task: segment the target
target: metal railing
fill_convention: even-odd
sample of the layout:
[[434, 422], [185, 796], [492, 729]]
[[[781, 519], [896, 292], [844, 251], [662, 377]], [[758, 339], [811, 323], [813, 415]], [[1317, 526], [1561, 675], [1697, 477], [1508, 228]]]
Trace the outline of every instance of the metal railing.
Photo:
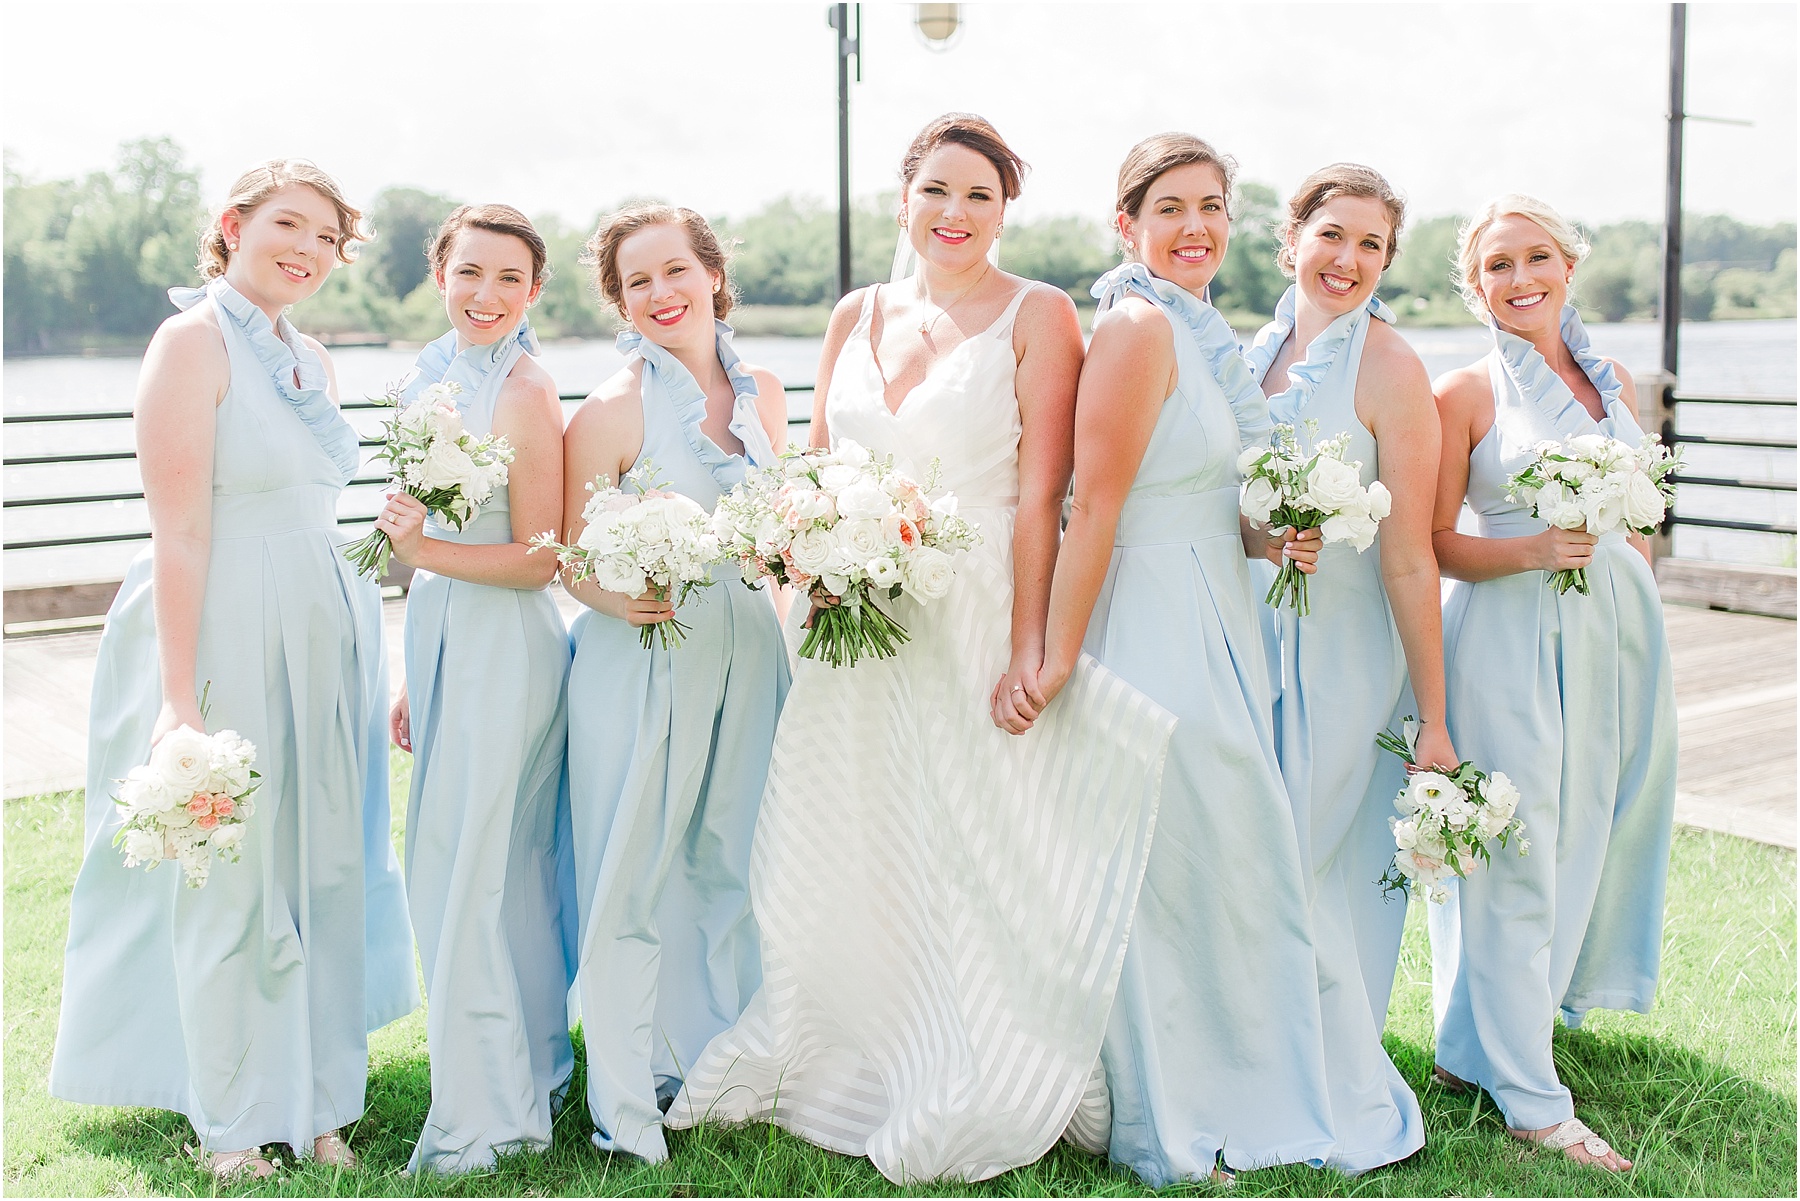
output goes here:
[[[145, 499], [142, 489], [74, 494], [56, 493], [22, 497], [7, 496], [1, 506], [7, 512], [32, 508], [141, 501]], [[6, 455], [0, 464], [7, 468], [106, 462], [130, 462], [136, 459], [135, 449]], [[4, 542], [4, 550], [33, 550], [149, 540], [148, 529], [119, 532], [78, 534]], [[7, 427], [38, 425], [130, 421], [134, 415], [128, 410], [7, 414], [0, 421]], [[369, 401], [351, 401], [340, 405], [343, 412], [376, 411], [388, 406]], [[378, 486], [388, 482], [387, 475], [356, 476], [346, 486]], [[374, 514], [339, 516], [338, 524], [345, 526], [373, 523]], [[811, 385], [786, 388], [789, 397], [812, 394]], [[560, 398], [566, 405], [586, 399], [587, 393], [561, 394]], [[359, 447], [369, 448], [381, 445], [381, 439], [359, 438]], [[806, 419], [789, 417], [789, 428], [806, 425]]]
[[[1660, 388], [1657, 423], [1664, 445], [1674, 448], [1688, 446], [1795, 452], [1795, 438], [1745, 437], [1687, 433], [1678, 431], [1680, 406], [1723, 406], [1795, 410], [1795, 397], [1778, 397], [1683, 394], [1671, 385]], [[1795, 536], [1795, 524], [1685, 515], [1671, 508], [1663, 523], [1659, 553], [1667, 553], [1666, 543], [1676, 526], [1686, 526]], [[1679, 471], [1671, 477], [1676, 484], [1734, 489], [1756, 492], [1796, 493], [1795, 482]]]

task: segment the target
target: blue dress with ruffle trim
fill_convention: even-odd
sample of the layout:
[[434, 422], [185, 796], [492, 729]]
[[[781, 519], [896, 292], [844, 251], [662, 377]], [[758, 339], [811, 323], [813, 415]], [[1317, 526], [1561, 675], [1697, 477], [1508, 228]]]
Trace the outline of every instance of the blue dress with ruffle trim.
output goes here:
[[[1375, 735], [1414, 711], [1404, 654], [1382, 579], [1379, 538], [1360, 555], [1350, 544], [1326, 545], [1309, 587], [1310, 613], [1259, 605], [1274, 662], [1275, 716], [1279, 757], [1309, 878], [1336, 1146], [1329, 1165], [1352, 1174], [1406, 1158], [1424, 1146], [1425, 1127], [1417, 1099], [1381, 1044], [1403, 933], [1407, 903], [1385, 898], [1377, 884], [1396, 852], [1388, 820], [1405, 773], [1400, 761], [1376, 747]], [[1372, 296], [1366, 304], [1331, 321], [1287, 371], [1288, 387], [1268, 397], [1272, 420], [1294, 426], [1298, 443], [1309, 453], [1316, 441], [1349, 434], [1346, 460], [1359, 463], [1364, 487], [1379, 476], [1377, 443], [1355, 412], [1356, 386], [1371, 321], [1393, 322], [1388, 306]], [[1296, 289], [1290, 285], [1272, 321], [1260, 331], [1246, 357], [1259, 387], [1295, 328]], [[1260, 560], [1252, 571], [1264, 590], [1275, 579], [1275, 565]], [[1305, 426], [1316, 420], [1316, 438]]]
[[[566, 738], [565, 685], [570, 655], [567, 631], [548, 588], [518, 589], [480, 584], [420, 570], [414, 574], [406, 604], [405, 649], [414, 761], [406, 825], [407, 884], [428, 998], [427, 1039], [432, 1075], [432, 1102], [409, 1169], [451, 1173], [491, 1167], [498, 1152], [548, 1148], [556, 1097], [574, 1071], [566, 1000], [573, 975], [561, 932], [563, 902], [558, 889], [558, 828], [567, 811], [561, 787]], [[460, 348], [454, 330], [425, 347], [404, 392], [413, 400], [434, 382], [456, 383], [463, 391], [453, 398], [467, 430], [480, 437], [491, 432], [499, 395], [519, 359], [537, 348], [527, 321], [493, 344]], [[502, 485], [460, 531], [428, 518], [426, 537], [472, 545], [497, 545], [515, 541], [508, 486]]]
[[[736, 566], [720, 565], [714, 580], [678, 610], [690, 631], [675, 649], [641, 647], [638, 627], [588, 609], [574, 621], [575, 655], [569, 681], [569, 773], [580, 923], [579, 996], [587, 1055], [588, 1098], [598, 1146], [658, 1161], [667, 1157], [659, 1101], [674, 1097], [689, 1066], [713, 1038], [735, 1022], [761, 983], [760, 944], [747, 893], [751, 844], [790, 668], [769, 596], [744, 588]], [[640, 367], [644, 439], [635, 467], [654, 463], [654, 485], [689, 496], [708, 510], [753, 467], [769, 467], [777, 457], [756, 410], [757, 384], [732, 347], [729, 327], [718, 322], [715, 347], [737, 397], [728, 426], [746, 452], [729, 455], [702, 431], [708, 399], [692, 375], [667, 350], [628, 330], [618, 345]]]
[[1266, 402], [1242, 361], [1233, 331], [1216, 309], [1130, 262], [1094, 284], [1102, 313], [1132, 294], [1153, 303], [1171, 322], [1179, 371], [1119, 518], [1112, 563], [1093, 612], [1083, 648], [1179, 719], [1170, 746], [1155, 834], [1102, 1058], [1112, 1109], [1110, 1154], [1154, 1187], [1209, 1178], [1220, 1153], [1233, 1169], [1327, 1160], [1333, 1145], [1306, 879], [1275, 751], [1266, 653], [1240, 530], [1238, 458], [1243, 447], [1266, 442], [1272, 429]]
[[335, 506], [356, 465], [356, 434], [329, 396], [323, 363], [284, 319], [278, 324], [220, 278], [204, 288], [170, 291], [180, 308], [211, 303], [229, 360], [231, 381], [215, 413], [210, 549], [196, 649], [196, 685], [207, 686], [207, 730], [233, 729], [256, 744], [261, 786], [239, 863], [216, 862], [204, 889], [186, 889], [177, 866], [127, 870], [112, 841], [120, 816], [111, 799], [129, 769], [147, 760], [162, 693], [152, 590], [154, 544], [134, 561], [110, 609], [98, 652], [90, 712], [84, 862], [73, 888], [58, 1037], [49, 1081], [52, 1095], [90, 1104], [157, 1107], [183, 1112], [209, 1152], [284, 1142], [309, 1157], [314, 1138], [362, 1116], [367, 1072], [366, 1032], [406, 1014], [418, 1003], [404, 893], [389, 834], [385, 716], [387, 692], [378, 588], [344, 560]]
[[[1491, 864], [1450, 885], [1450, 901], [1430, 907], [1438, 1065], [1488, 1090], [1514, 1129], [1543, 1129], [1573, 1117], [1573, 1104], [1552, 1060], [1552, 1030], [1558, 1010], [1571, 1028], [1593, 1007], [1649, 1011], [1657, 984], [1676, 783], [1677, 737], [1671, 664], [1656, 581], [1644, 557], [1618, 531], [1602, 536], [1588, 571], [1591, 593], [1555, 592], [1540, 569], [1452, 587], [1444, 618], [1448, 722], [1458, 752], [1487, 770], [1505, 772], [1519, 788], [1529, 855], [1496, 852]], [[1531, 343], [1496, 328], [1487, 367], [1494, 398], [1494, 424], [1470, 454], [1467, 500], [1483, 538], [1513, 538], [1540, 534], [1546, 525], [1506, 493], [1506, 480], [1533, 459], [1535, 443], [1595, 432], [1636, 445], [1643, 437], [1612, 364], [1595, 352], [1573, 306], [1561, 316], [1562, 341], [1603, 398], [1605, 415], [1598, 423]]]

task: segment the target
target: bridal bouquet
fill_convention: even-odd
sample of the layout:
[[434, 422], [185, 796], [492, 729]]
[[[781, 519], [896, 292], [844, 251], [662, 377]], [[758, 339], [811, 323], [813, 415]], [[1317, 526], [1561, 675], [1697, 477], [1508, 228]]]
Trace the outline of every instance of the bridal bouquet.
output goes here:
[[[1389, 819], [1397, 849], [1392, 865], [1378, 882], [1384, 893], [1425, 889], [1432, 902], [1442, 903], [1449, 896], [1443, 882], [1451, 876], [1465, 877], [1476, 861], [1490, 862], [1490, 841], [1505, 847], [1516, 837], [1519, 855], [1529, 852], [1529, 840], [1523, 837], [1524, 823], [1514, 817], [1521, 794], [1504, 773], [1484, 773], [1466, 761], [1448, 773], [1431, 770], [1413, 772], [1393, 803], [1400, 816]], [[1403, 736], [1385, 730], [1376, 737], [1377, 744], [1416, 767], [1413, 750], [1418, 724], [1409, 717], [1403, 724]]]
[[894, 600], [905, 593], [924, 603], [946, 595], [954, 572], [952, 553], [976, 545], [980, 536], [974, 524], [958, 515], [955, 495], [927, 496], [935, 487], [935, 469], [923, 486], [853, 441], [842, 438], [833, 450], [809, 449], [786, 452], [776, 467], [753, 474], [719, 502], [712, 521], [724, 557], [739, 562], [745, 584], [754, 587], [763, 578], [794, 587], [814, 599], [837, 602], [817, 609], [798, 655], [828, 661], [833, 667], [854, 666], [859, 658], [891, 658], [909, 637], [906, 629], [874, 603], [878, 594]]
[[[1675, 497], [1675, 483], [1669, 476], [1680, 464], [1679, 454], [1671, 454], [1656, 435], [1647, 435], [1637, 448], [1605, 435], [1583, 433], [1560, 442], [1546, 441], [1536, 445], [1534, 461], [1508, 479], [1508, 497], [1529, 505], [1534, 515], [1554, 527], [1600, 535], [1622, 528], [1644, 535], [1653, 534]], [[1585, 568], [1567, 568], [1551, 573], [1547, 582], [1561, 594], [1572, 588], [1586, 596], [1590, 589]]]
[[[466, 430], [452, 399], [462, 391], [455, 383], [430, 384], [416, 401], [406, 405], [398, 385], [391, 386], [380, 402], [394, 406], [398, 411], [384, 423], [384, 442], [376, 457], [387, 461], [392, 482], [458, 531], [507, 479], [514, 452], [502, 436], [477, 438]], [[385, 573], [392, 549], [386, 532], [377, 529], [344, 550], [345, 555], [364, 575]]]
[[[551, 550], [576, 581], [593, 579], [600, 588], [637, 598], [652, 586], [665, 601], [674, 592], [676, 609], [697, 589], [711, 585], [710, 565], [723, 558], [707, 512], [691, 498], [644, 483], [655, 478], [655, 465], [648, 460], [625, 478], [635, 486], [632, 493], [611, 485], [604, 475], [587, 487], [594, 494], [583, 509], [584, 528], [574, 545], [560, 544], [547, 532], [532, 539], [532, 550]], [[649, 650], [655, 637], [666, 650], [679, 646], [691, 627], [674, 618], [640, 628], [641, 645]]]
[[[1289, 526], [1297, 532], [1319, 527], [1325, 543], [1348, 542], [1361, 554], [1373, 543], [1379, 522], [1390, 513], [1391, 495], [1378, 480], [1364, 488], [1360, 481], [1360, 462], [1345, 462], [1348, 434], [1316, 442], [1312, 455], [1302, 456], [1292, 425], [1279, 424], [1271, 447], [1249, 447], [1239, 457], [1238, 470], [1245, 480], [1240, 510], [1258, 525]], [[1277, 577], [1264, 602], [1278, 608], [1285, 600], [1303, 617], [1309, 612], [1308, 578], [1293, 561], [1284, 561]], [[1308, 433], [1316, 435], [1316, 422], [1307, 422]]]
[[152, 751], [148, 765], [132, 768], [114, 801], [123, 810], [123, 822], [113, 841], [123, 849], [127, 869], [143, 864], [152, 870], [165, 859], [180, 862], [188, 888], [205, 886], [214, 856], [229, 862], [238, 861], [248, 819], [254, 814], [259, 774], [251, 769], [257, 754], [255, 746], [229, 729], [209, 736], [183, 725], [166, 735]]

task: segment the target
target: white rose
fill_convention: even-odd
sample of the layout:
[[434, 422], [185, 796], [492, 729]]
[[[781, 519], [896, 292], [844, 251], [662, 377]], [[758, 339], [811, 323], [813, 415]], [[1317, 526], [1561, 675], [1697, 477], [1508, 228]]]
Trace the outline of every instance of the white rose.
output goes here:
[[1574, 488], [1578, 488], [1595, 474], [1595, 467], [1582, 459], [1562, 462], [1554, 462], [1549, 465], [1551, 469], [1548, 474]]
[[468, 454], [451, 439], [439, 438], [432, 443], [421, 466], [421, 483], [428, 490], [463, 486], [474, 481], [480, 472]]
[[429, 403], [425, 417], [425, 422], [433, 440], [454, 443], [464, 435], [465, 429], [461, 415], [451, 403]]
[[855, 483], [837, 493], [836, 504], [839, 515], [847, 520], [864, 519], [878, 520], [891, 510], [893, 504], [880, 487], [872, 482], [864, 480]]
[[766, 514], [762, 518], [756, 528], [754, 535], [754, 545], [757, 553], [766, 557], [778, 555], [787, 548], [791, 539], [791, 533], [771, 514]]
[[796, 567], [808, 575], [817, 576], [837, 544], [830, 530], [811, 528], [797, 532], [790, 543], [788, 551]]
[[833, 530], [840, 547], [853, 553], [859, 559], [865, 560], [879, 552], [884, 547], [883, 524], [878, 520], [862, 518], [843, 521]]
[[1384, 519], [1391, 513], [1391, 492], [1379, 481], [1373, 481], [1366, 490], [1366, 502], [1369, 515], [1377, 521]]
[[1639, 471], [1634, 471], [1627, 478], [1623, 499], [1625, 525], [1636, 531], [1643, 531], [1659, 524], [1664, 516], [1665, 503], [1659, 490], [1649, 476]]
[[833, 493], [837, 493], [855, 484], [862, 474], [856, 467], [841, 463], [836, 463], [822, 468], [819, 473], [820, 489]]
[[949, 555], [930, 547], [923, 547], [910, 556], [905, 565], [908, 591], [922, 601], [938, 600], [948, 592], [954, 572], [953, 564]]
[[1273, 509], [1279, 505], [1281, 499], [1279, 489], [1266, 477], [1258, 476], [1253, 478], [1245, 485], [1241, 502], [1241, 511], [1253, 521], [1260, 525], [1268, 522]]
[[1390, 819], [1391, 828], [1397, 848], [1403, 851], [1411, 849], [1417, 845], [1418, 831], [1416, 823], [1410, 820]]
[[1600, 434], [1583, 434], [1571, 438], [1567, 445], [1567, 453], [1580, 458], [1597, 461], [1607, 456], [1610, 450], [1609, 444], [1612, 440]]
[[852, 582], [846, 575], [827, 572], [819, 575], [819, 582], [825, 593], [829, 595], [841, 598], [848, 598], [852, 590]]
[[872, 460], [870, 452], [853, 440], [845, 438], [838, 441], [832, 452], [834, 461], [858, 468], [866, 467]]
[[211, 773], [211, 747], [205, 735], [185, 725], [168, 733], [151, 753], [150, 766], [167, 790], [180, 796], [182, 803], [207, 787]]
[[623, 593], [634, 598], [642, 596], [646, 590], [645, 576], [641, 568], [628, 556], [615, 554], [602, 557], [592, 563], [591, 576], [599, 587], [607, 591]]
[[670, 524], [667, 511], [654, 500], [646, 500], [623, 514], [624, 524], [640, 544], [652, 544], [667, 541], [670, 535]]
[[627, 542], [627, 533], [620, 514], [604, 511], [594, 515], [575, 542], [577, 546], [595, 555], [612, 555], [623, 550]]
[[878, 589], [886, 590], [897, 584], [903, 583], [903, 573], [898, 563], [893, 558], [882, 555], [871, 559], [864, 565], [864, 571], [871, 585]]
[[1517, 788], [1503, 772], [1492, 772], [1481, 787], [1481, 793], [1486, 802], [1486, 808], [1497, 815], [1502, 824], [1511, 819], [1521, 798]]
[[1577, 494], [1560, 484], [1552, 482], [1538, 491], [1534, 499], [1530, 501], [1536, 514], [1550, 525], [1562, 529], [1581, 529], [1586, 521], [1586, 517], [1578, 502]]
[[1256, 467], [1269, 452], [1267, 448], [1259, 446], [1253, 446], [1244, 450], [1237, 459], [1236, 467], [1240, 476], [1249, 476]]
[[1358, 469], [1336, 459], [1322, 457], [1316, 461], [1308, 477], [1306, 489], [1302, 499], [1310, 506], [1322, 513], [1330, 514], [1338, 512], [1353, 504], [1361, 498], [1362, 488]]
[[1366, 551], [1372, 543], [1377, 533], [1378, 523], [1369, 515], [1364, 506], [1358, 503], [1326, 519], [1320, 528], [1325, 543], [1350, 543], [1360, 553]]

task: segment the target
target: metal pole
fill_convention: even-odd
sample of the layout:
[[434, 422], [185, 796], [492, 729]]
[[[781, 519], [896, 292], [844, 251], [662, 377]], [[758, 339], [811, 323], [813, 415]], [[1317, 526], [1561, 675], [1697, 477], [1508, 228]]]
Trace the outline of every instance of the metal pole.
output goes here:
[[849, 4], [841, 3], [832, 6], [828, 13], [828, 21], [837, 33], [838, 161], [838, 296], [843, 296], [851, 290], [851, 221], [849, 167], [849, 60], [853, 54], [858, 58], [858, 75], [860, 79], [860, 5], [857, 6], [856, 31], [852, 33]]
[[1684, 124], [1685, 25], [1686, 3], [1673, 3], [1671, 7], [1669, 54], [1669, 93], [1667, 165], [1663, 246], [1663, 270], [1660, 295], [1662, 331], [1662, 370], [1673, 380], [1678, 374], [1678, 347], [1681, 298], [1683, 130]]

